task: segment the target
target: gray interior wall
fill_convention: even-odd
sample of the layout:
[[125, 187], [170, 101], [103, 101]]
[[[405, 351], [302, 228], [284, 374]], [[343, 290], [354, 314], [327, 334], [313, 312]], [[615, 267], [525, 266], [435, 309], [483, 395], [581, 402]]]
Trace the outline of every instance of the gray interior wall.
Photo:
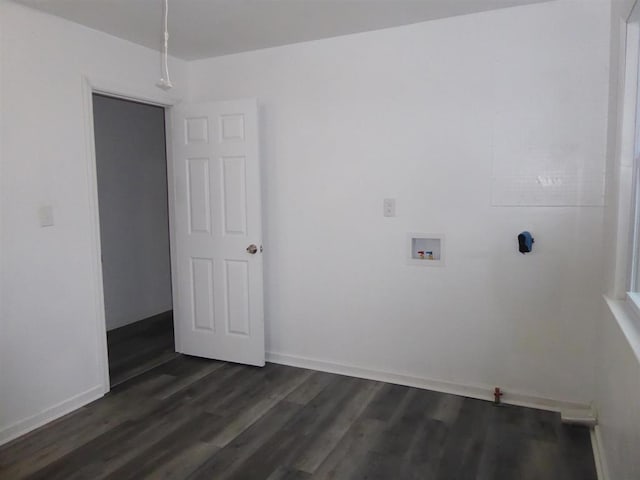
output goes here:
[[107, 330], [110, 330], [168, 310], [172, 309], [170, 264], [164, 113], [163, 108], [97, 95], [93, 95], [94, 118], [104, 289]]

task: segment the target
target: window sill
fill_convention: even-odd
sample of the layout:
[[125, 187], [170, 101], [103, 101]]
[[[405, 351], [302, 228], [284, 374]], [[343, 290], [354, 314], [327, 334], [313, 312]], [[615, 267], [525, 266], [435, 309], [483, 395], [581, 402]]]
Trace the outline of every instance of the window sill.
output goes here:
[[604, 296], [606, 302], [611, 313], [616, 320], [621, 330], [628, 342], [635, 355], [638, 362], [640, 363], [640, 294], [636, 293], [627, 293], [627, 300], [622, 300], [614, 299], [608, 296]]
[[626, 294], [627, 300], [630, 304], [631, 310], [635, 315], [637, 319], [640, 319], [640, 293], [636, 292], [627, 292]]

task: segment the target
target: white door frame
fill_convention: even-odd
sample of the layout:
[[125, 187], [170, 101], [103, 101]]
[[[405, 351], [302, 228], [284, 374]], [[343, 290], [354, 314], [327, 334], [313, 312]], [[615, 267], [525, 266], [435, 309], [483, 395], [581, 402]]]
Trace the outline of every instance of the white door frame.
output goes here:
[[625, 22], [622, 18], [618, 19], [620, 32], [618, 40], [619, 59], [617, 84], [611, 86], [618, 89], [616, 109], [617, 116], [608, 120], [617, 124], [613, 154], [614, 155], [613, 170], [610, 174], [614, 176], [612, 183], [617, 188], [617, 196], [614, 200], [617, 211], [616, 220], [615, 253], [613, 259], [615, 263], [610, 295], [620, 300], [627, 298], [627, 293], [630, 289], [630, 280], [632, 276], [631, 266], [633, 262], [633, 237], [635, 225], [633, 200], [635, 193], [634, 153], [636, 138], [636, 118], [638, 105], [638, 78], [640, 51], [640, 5], [633, 5]]
[[[153, 86], [143, 91], [102, 79], [84, 76], [82, 80], [83, 90], [83, 111], [85, 131], [85, 143], [87, 163], [89, 206], [91, 235], [93, 274], [95, 297], [96, 349], [97, 362], [102, 374], [101, 382], [103, 394], [109, 393], [110, 388], [104, 295], [103, 277], [101, 257], [101, 246], [96, 157], [93, 114], [93, 94], [96, 93], [118, 98], [159, 106], [165, 108], [165, 127], [169, 216], [170, 248], [172, 279], [174, 286], [176, 281], [175, 275], [176, 269], [174, 262], [175, 257], [173, 224], [174, 212], [173, 170], [171, 136], [171, 107], [182, 100], [172, 97]], [[175, 338], [176, 346], [180, 345], [178, 336]]]

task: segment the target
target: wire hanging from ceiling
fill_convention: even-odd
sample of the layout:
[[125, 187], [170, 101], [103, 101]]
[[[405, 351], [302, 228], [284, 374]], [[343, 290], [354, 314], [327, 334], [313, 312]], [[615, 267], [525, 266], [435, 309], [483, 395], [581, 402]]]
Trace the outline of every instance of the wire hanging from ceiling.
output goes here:
[[168, 43], [169, 39], [168, 26], [168, 0], [164, 0], [164, 39], [163, 52], [161, 64], [161, 80], [155, 85], [164, 90], [170, 90], [173, 86], [171, 82], [169, 74], [168, 59]]

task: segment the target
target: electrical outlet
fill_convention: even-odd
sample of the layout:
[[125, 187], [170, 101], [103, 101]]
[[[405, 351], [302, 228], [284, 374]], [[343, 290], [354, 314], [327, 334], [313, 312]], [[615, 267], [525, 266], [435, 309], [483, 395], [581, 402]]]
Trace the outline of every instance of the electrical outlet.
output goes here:
[[383, 200], [383, 215], [386, 217], [395, 217], [396, 213], [396, 208], [395, 199], [391, 198], [388, 198]]

